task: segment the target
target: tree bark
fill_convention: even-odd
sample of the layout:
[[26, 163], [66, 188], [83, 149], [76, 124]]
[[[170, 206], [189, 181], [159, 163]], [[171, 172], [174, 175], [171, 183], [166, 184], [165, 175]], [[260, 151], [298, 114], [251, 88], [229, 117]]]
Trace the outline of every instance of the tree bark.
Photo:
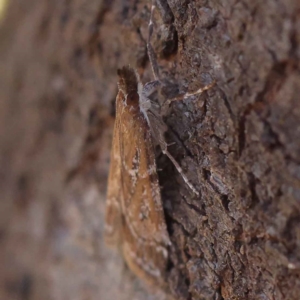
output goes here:
[[146, 49], [151, 1], [62, 0], [10, 0], [0, 25], [0, 168], [1, 172], [0, 233], [0, 299], [164, 299], [170, 294], [177, 299], [299, 299], [300, 291], [300, 66], [300, 5], [298, 0], [234, 1], [201, 0], [197, 1], [171, 0], [158, 2], [158, 7], [165, 6], [172, 12], [169, 19], [157, 9], [154, 15], [155, 23], [152, 44], [157, 55], [160, 74], [167, 87], [165, 94], [174, 96], [176, 92], [194, 91], [212, 79], [216, 81], [215, 86], [201, 95], [171, 104], [165, 118], [168, 128], [167, 141], [172, 144], [169, 149], [199, 192], [199, 198], [191, 192], [168, 158], [158, 154], [157, 161], [163, 202], [171, 241], [168, 280], [169, 292], [149, 291], [125, 266], [121, 256], [105, 247], [103, 237], [106, 185], [114, 115], [114, 103], [117, 91], [117, 68], [130, 64], [138, 70], [144, 83], [153, 80]]

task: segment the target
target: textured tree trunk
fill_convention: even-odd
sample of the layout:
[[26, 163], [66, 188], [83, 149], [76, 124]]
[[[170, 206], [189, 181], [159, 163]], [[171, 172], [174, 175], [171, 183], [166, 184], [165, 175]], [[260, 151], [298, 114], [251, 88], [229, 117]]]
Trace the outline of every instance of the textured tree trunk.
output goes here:
[[[195, 90], [214, 78], [216, 85], [203, 94], [172, 104], [164, 118], [168, 126], [167, 141], [172, 144], [169, 149], [199, 192], [199, 197], [193, 194], [169, 160], [160, 153], [157, 158], [162, 196], [168, 228], [172, 243], [168, 268], [168, 292], [176, 299], [300, 299], [300, 134], [300, 5], [298, 0], [235, 1], [201, 0], [197, 1], [165, 0], [158, 3], [172, 11], [171, 19], [156, 9], [154, 16], [155, 24], [152, 42], [156, 53], [162, 80], [170, 87], [166, 94]], [[114, 115], [114, 103], [117, 91], [117, 68], [129, 64], [137, 68], [144, 83], [153, 79], [146, 51], [147, 28], [150, 15], [151, 1], [107, 0], [10, 0], [0, 26], [0, 187], [1, 191], [0, 214], [0, 299], [120, 299], [165, 299], [165, 293], [147, 289], [125, 266], [121, 256], [105, 247], [103, 237], [106, 185]]]

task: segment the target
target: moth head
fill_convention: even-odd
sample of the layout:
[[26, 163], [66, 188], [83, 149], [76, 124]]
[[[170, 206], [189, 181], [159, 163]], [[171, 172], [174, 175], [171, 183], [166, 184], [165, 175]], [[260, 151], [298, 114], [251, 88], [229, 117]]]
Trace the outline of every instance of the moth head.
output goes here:
[[138, 92], [139, 88], [139, 77], [137, 73], [134, 69], [129, 66], [125, 66], [122, 68], [117, 70], [119, 78], [118, 83], [119, 90], [123, 93], [124, 96], [123, 101], [125, 101], [125, 104], [133, 108], [138, 108], [139, 104], [139, 96]]
[[130, 92], [130, 93], [126, 95], [125, 100], [125, 101], [127, 105], [132, 107], [137, 108], [139, 107], [139, 94], [135, 91], [134, 91]]
[[117, 73], [119, 77], [118, 82], [118, 86], [121, 91], [126, 95], [131, 93], [132, 92], [137, 92], [138, 88], [138, 81], [139, 83], [138, 77], [134, 69], [129, 66], [124, 66], [123, 68], [119, 69], [118, 69]]

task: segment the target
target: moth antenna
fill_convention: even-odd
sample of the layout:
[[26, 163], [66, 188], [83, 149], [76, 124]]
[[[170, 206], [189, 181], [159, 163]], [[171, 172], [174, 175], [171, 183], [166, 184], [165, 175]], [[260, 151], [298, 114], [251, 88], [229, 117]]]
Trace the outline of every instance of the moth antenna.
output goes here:
[[151, 44], [151, 39], [153, 32], [153, 25], [154, 27], [153, 19], [153, 15], [156, 5], [156, 4], [155, 0], [152, 0], [151, 11], [150, 18], [148, 26], [148, 31], [147, 46], [147, 50], [149, 59], [151, 66], [151, 67], [155, 80], [159, 80], [159, 76], [158, 65], [156, 57], [156, 55]]
[[[157, 6], [163, 12], [162, 17], [165, 22], [170, 23], [173, 21], [173, 17], [168, 5], [166, 5], [160, 0], [152, 0], [150, 18], [148, 26], [147, 49], [149, 60], [154, 78], [155, 85], [160, 85], [161, 83], [159, 76], [159, 70], [156, 55], [152, 46], [151, 42], [151, 38], [153, 34], [154, 20], [154, 11]], [[164, 142], [159, 142], [163, 153], [169, 158], [176, 168], [182, 177], [185, 182], [194, 193], [198, 196], [199, 192], [195, 188], [190, 182], [184, 173], [182, 169], [172, 155], [168, 151], [166, 146], [170, 146]], [[169, 104], [174, 101], [178, 101], [183, 100], [191, 96], [195, 95], [200, 94], [214, 86], [215, 81], [210, 84], [198, 89], [194, 92], [190, 93], [186, 93], [170, 99], [164, 102], [162, 106]], [[148, 90], [154, 90], [154, 85], [149, 84], [149, 88], [145, 89], [144, 94], [146, 95], [150, 94]], [[172, 143], [171, 145], [176, 143]]]

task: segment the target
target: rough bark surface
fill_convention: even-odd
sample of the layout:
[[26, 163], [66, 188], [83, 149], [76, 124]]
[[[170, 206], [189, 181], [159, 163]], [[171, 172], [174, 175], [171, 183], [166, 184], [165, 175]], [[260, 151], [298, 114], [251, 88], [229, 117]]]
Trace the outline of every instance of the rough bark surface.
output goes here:
[[[156, 10], [153, 44], [158, 57], [161, 76], [170, 88], [166, 93], [173, 94], [177, 91], [195, 90], [214, 77], [216, 86], [204, 94], [172, 105], [165, 119], [169, 129], [167, 136], [169, 142], [175, 142], [170, 150], [201, 194], [198, 198], [190, 191], [166, 157], [158, 156], [159, 173], [166, 216], [171, 240], [168, 284], [175, 299], [299, 299], [300, 291], [300, 69], [300, 5], [298, 0], [235, 1], [205, 0], [167, 0], [174, 18], [169, 22]], [[153, 79], [146, 53], [146, 39], [151, 1], [109, 0], [11, 0], [0, 26], [0, 176], [1, 201], [0, 206], [0, 299], [159, 299], [167, 297], [162, 293], [145, 290], [143, 286], [126, 268], [119, 254], [108, 250], [103, 243], [105, 196], [116, 92], [116, 69], [128, 63], [137, 68], [144, 82]]]

